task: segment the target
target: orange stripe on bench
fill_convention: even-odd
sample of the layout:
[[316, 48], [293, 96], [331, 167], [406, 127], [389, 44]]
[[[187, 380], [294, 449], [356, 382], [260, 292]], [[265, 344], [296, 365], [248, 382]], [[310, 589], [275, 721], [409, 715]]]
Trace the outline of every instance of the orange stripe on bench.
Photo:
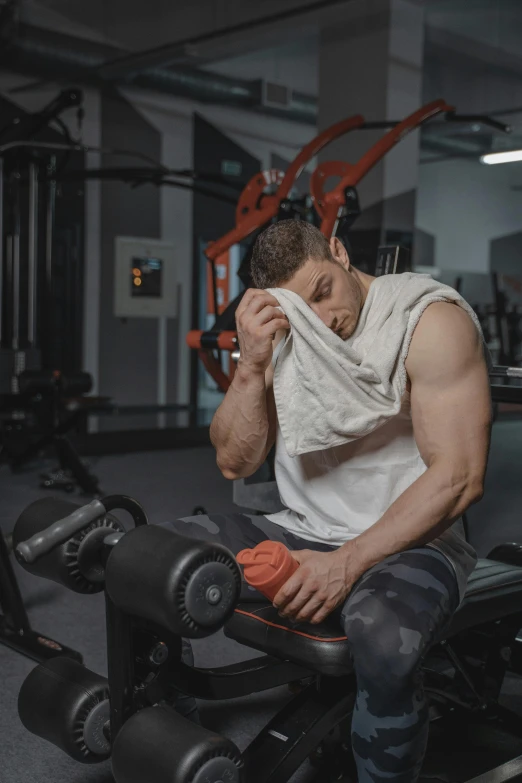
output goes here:
[[235, 609], [234, 611], [238, 613], [264, 623], [272, 627], [276, 628], [320, 642], [333, 642], [346, 641], [347, 637], [345, 636], [330, 638], [317, 637], [300, 631], [293, 630], [278, 624], [270, 622], [253, 614], [243, 610]]

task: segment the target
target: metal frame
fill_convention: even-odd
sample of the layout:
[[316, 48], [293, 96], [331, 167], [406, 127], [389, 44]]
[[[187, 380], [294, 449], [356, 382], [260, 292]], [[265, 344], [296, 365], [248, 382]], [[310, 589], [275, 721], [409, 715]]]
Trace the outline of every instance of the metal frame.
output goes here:
[[2, 345], [3, 337], [3, 301], [4, 279], [4, 161], [0, 156], [0, 346]]
[[[289, 777], [331, 731], [351, 715], [355, 694], [354, 678], [317, 677], [313, 672], [300, 665], [265, 655], [235, 664], [211, 669], [190, 667], [181, 662], [181, 638], [141, 619], [127, 616], [106, 597], [108, 680], [111, 712], [110, 725], [111, 744], [115, 740], [124, 723], [138, 710], [168, 698], [173, 688], [200, 699], [217, 700], [236, 698], [298, 681], [311, 680], [259, 733], [242, 755], [247, 783], [286, 783]], [[170, 655], [166, 664], [159, 668], [147, 663], [147, 650], [156, 645], [159, 639], [168, 646]], [[274, 743], [274, 736], [287, 738], [284, 742]], [[308, 727], [305, 735], [301, 729], [304, 723]], [[339, 699], [339, 692], [346, 694]]]
[[[212, 265], [214, 289], [214, 311], [218, 322], [218, 308], [215, 287], [215, 263], [218, 257], [224, 253], [234, 244], [243, 240], [275, 219], [288, 217], [291, 204], [288, 199], [291, 187], [308, 161], [327, 145], [344, 134], [356, 129], [387, 130], [386, 134], [378, 141], [354, 164], [336, 161], [328, 161], [318, 165], [311, 177], [311, 193], [314, 206], [321, 219], [321, 231], [329, 239], [335, 236], [341, 219], [348, 228], [360, 214], [356, 185], [388, 152], [408, 134], [434, 118], [443, 114], [447, 122], [479, 122], [507, 133], [511, 132], [511, 127], [486, 116], [480, 115], [458, 115], [452, 106], [440, 99], [425, 105], [401, 121], [382, 121], [366, 122], [361, 115], [356, 115], [329, 127], [304, 147], [289, 167], [286, 174], [273, 170], [262, 172], [252, 178], [240, 196], [236, 212], [236, 227], [219, 239], [208, 244], [205, 254]], [[197, 343], [197, 332], [190, 332], [188, 336], [189, 346], [199, 351], [199, 356], [208, 372], [218, 384], [222, 391], [227, 391], [233, 378], [233, 371], [229, 377], [223, 373], [219, 359], [219, 348], [217, 361], [212, 351]], [[339, 175], [340, 181], [334, 189], [325, 194], [323, 186], [330, 175]], [[277, 184], [278, 188], [274, 196], [263, 192], [268, 184]]]
[[[322, 219], [321, 230], [324, 235], [329, 238], [335, 235], [338, 223], [346, 204], [346, 190], [355, 187], [384, 156], [399, 142], [408, 134], [422, 125], [429, 120], [441, 114], [453, 111], [453, 107], [442, 100], [436, 100], [420, 108], [390, 130], [364, 154], [356, 164], [349, 166], [349, 170], [331, 192], [323, 195], [321, 186], [322, 182], [321, 173], [326, 164], [320, 164], [312, 175], [311, 184], [312, 197], [317, 210]], [[331, 169], [329, 175], [333, 174]]]
[[[18, 374], [41, 359], [39, 347], [48, 352], [49, 330], [53, 314], [51, 304], [40, 301], [50, 290], [52, 274], [56, 183], [52, 178], [53, 163], [47, 172], [49, 179], [48, 186], [39, 187], [43, 178], [44, 162], [33, 155], [35, 147], [49, 151], [53, 162], [57, 150], [77, 151], [81, 148], [74, 144], [67, 133], [70, 144], [57, 144], [33, 141], [34, 136], [46, 128], [52, 120], [60, 121], [60, 112], [82, 104], [81, 90], [69, 89], [63, 91], [43, 109], [34, 113], [21, 113], [17, 120], [0, 129], [0, 232], [1, 238], [0, 269], [0, 335], [2, 346], [10, 355], [11, 370], [10, 391], [18, 394]], [[24, 231], [27, 235], [27, 243], [23, 243]], [[43, 215], [44, 204], [48, 213]], [[39, 321], [44, 320], [45, 330]]]
[[29, 345], [33, 346], [36, 341], [37, 307], [37, 293], [38, 281], [37, 277], [38, 269], [37, 259], [38, 249], [38, 167], [33, 161], [29, 165], [29, 209], [28, 232], [28, 331], [27, 338]]
[[236, 227], [219, 239], [209, 244], [205, 251], [207, 257], [212, 263], [233, 245], [239, 243], [255, 231], [267, 224], [270, 220], [276, 217], [283, 201], [289, 196], [290, 190], [308, 162], [330, 143], [353, 130], [364, 126], [365, 121], [363, 115], [354, 115], [331, 126], [310, 141], [299, 153], [289, 166], [275, 194], [264, 196], [261, 202], [257, 202], [255, 208], [249, 207], [246, 213], [242, 213], [242, 206], [251, 202], [250, 191], [254, 191], [259, 198], [260, 194], [254, 186], [261, 187], [261, 193], [267, 182], [263, 171], [249, 182], [239, 199], [240, 208], [236, 212]]
[[[454, 118], [454, 108], [442, 100], [437, 100], [425, 105], [400, 122], [366, 123], [363, 115], [355, 115], [333, 125], [321, 133], [305, 146], [296, 157], [281, 180], [274, 195], [262, 194], [268, 182], [280, 181], [276, 178], [277, 172], [262, 172], [251, 180], [241, 194], [236, 212], [236, 227], [219, 239], [209, 244], [205, 253], [213, 268], [217, 259], [233, 245], [245, 239], [278, 216], [284, 217], [286, 204], [292, 186], [308, 161], [337, 138], [355, 129], [372, 128], [392, 128], [365, 153], [357, 163], [353, 165], [342, 162], [328, 162], [318, 165], [311, 177], [311, 192], [314, 205], [321, 219], [321, 231], [329, 239], [335, 235], [340, 219], [349, 216], [352, 223], [359, 214], [357, 194], [354, 186], [406, 135], [431, 119], [441, 114], [448, 114]], [[233, 380], [233, 371], [229, 377], [223, 371], [212, 350], [201, 341], [210, 333], [191, 331], [187, 336], [187, 344], [197, 350], [205, 368], [225, 393]], [[324, 194], [322, 184], [333, 173], [340, 173], [342, 179], [333, 190]], [[216, 300], [213, 307], [217, 318], [218, 312]]]
[[42, 662], [59, 655], [64, 655], [82, 662], [82, 657], [80, 653], [58, 642], [35, 631], [30, 624], [16, 577], [9, 555], [8, 547], [4, 537], [0, 531], [0, 643], [38, 662]]
[[506, 783], [508, 780], [513, 782], [522, 780], [522, 755], [490, 771], [476, 777], [468, 783]]
[[[264, 726], [242, 755], [247, 783], [285, 783], [302, 762], [320, 748], [314, 757], [324, 765], [320, 780], [337, 780], [340, 774], [353, 772], [354, 764], [350, 750], [339, 742], [322, 747], [322, 742], [339, 726], [350, 721], [356, 690], [354, 676], [326, 677], [291, 662], [264, 655], [233, 665], [207, 669], [188, 666], [181, 661], [181, 641], [179, 637], [142, 619], [125, 615], [107, 599], [108, 684], [111, 697], [111, 739], [112, 743], [126, 720], [139, 710], [169, 698], [172, 688], [204, 700], [235, 698], [297, 681], [301, 683], [298, 694]], [[510, 660], [505, 653], [506, 645], [515, 645], [517, 630], [522, 623], [522, 614], [467, 630], [433, 648], [425, 664], [426, 692], [438, 710], [436, 719], [454, 718], [456, 710], [488, 724], [493, 718], [510, 732], [522, 733], [522, 717], [499, 705], [497, 699], [506, 672], [519, 657]], [[469, 783], [504, 783], [522, 772], [521, 760], [515, 760]], [[147, 663], [147, 653], [159, 640], [169, 647], [170, 657], [160, 668]], [[442, 659], [452, 668], [452, 674], [441, 673], [440, 667], [429, 668]], [[274, 736], [285, 740], [274, 743]]]

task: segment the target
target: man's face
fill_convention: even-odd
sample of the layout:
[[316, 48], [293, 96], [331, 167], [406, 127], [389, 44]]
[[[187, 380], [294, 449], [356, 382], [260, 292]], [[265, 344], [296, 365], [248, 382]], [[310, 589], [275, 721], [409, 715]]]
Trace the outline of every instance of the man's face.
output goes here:
[[344, 340], [352, 335], [356, 327], [363, 301], [362, 291], [354, 275], [349, 272], [349, 261], [344, 247], [338, 253], [332, 248], [337, 263], [320, 260], [310, 259], [295, 274], [291, 280], [284, 283], [279, 287], [295, 292], [304, 300], [329, 328]]

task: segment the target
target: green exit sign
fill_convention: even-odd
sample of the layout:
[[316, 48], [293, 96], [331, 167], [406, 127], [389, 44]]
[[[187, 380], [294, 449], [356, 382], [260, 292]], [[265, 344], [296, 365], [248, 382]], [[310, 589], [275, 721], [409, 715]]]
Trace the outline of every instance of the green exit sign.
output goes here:
[[222, 160], [221, 165], [221, 170], [222, 174], [226, 175], [235, 176], [240, 176], [242, 172], [242, 164], [237, 161], [226, 160]]

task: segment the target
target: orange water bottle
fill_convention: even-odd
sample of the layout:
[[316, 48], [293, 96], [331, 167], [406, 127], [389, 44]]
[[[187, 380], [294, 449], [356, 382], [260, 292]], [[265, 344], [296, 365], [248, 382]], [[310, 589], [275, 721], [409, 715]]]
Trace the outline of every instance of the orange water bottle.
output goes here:
[[236, 556], [236, 560], [243, 568], [243, 574], [246, 582], [263, 594], [272, 602], [279, 590], [297, 569], [300, 565], [291, 555], [289, 551], [282, 543], [268, 540], [262, 542], [252, 549], [241, 550]]

